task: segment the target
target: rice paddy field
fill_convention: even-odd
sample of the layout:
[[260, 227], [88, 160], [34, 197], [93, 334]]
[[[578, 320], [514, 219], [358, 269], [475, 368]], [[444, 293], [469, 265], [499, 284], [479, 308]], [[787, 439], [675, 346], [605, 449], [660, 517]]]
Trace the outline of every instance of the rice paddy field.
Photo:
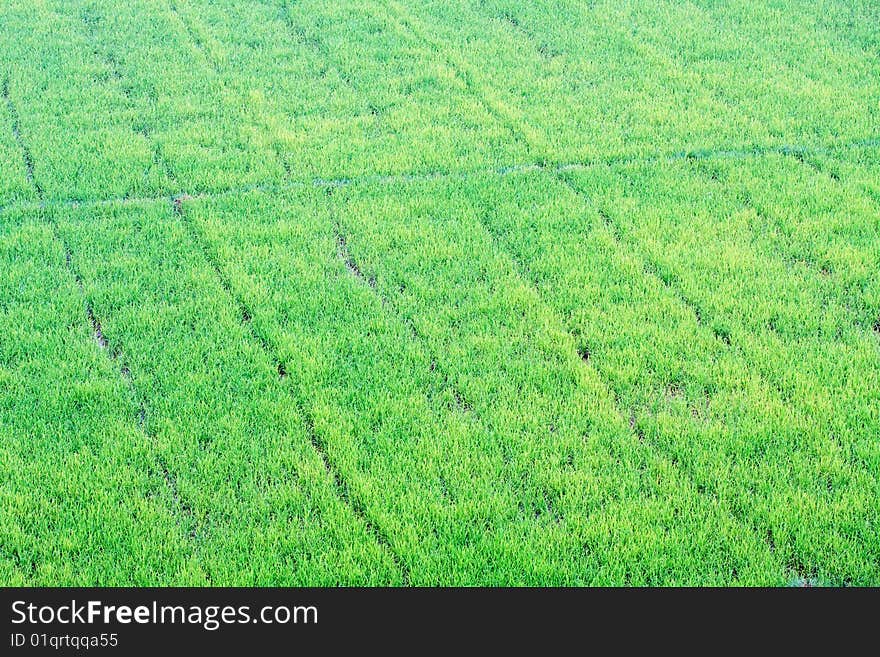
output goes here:
[[880, 585], [880, 6], [873, 0], [337, 0], [4, 0], [0, 6], [0, 583], [7, 585]]

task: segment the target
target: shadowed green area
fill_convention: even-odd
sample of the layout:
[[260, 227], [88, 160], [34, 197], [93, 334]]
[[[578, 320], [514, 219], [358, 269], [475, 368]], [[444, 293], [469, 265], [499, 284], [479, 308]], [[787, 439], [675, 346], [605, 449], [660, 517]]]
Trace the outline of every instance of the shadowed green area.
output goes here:
[[[6, 98], [0, 98], [0, 172], [0, 210], [5, 205], [23, 201], [31, 201], [34, 197], [34, 191], [28, 182], [26, 165], [13, 131], [18, 128], [15, 122], [16, 117], [9, 112], [9, 104]], [[6, 87], [0, 86], [0, 94]], [[0, 80], [2, 86], [4, 81]]]

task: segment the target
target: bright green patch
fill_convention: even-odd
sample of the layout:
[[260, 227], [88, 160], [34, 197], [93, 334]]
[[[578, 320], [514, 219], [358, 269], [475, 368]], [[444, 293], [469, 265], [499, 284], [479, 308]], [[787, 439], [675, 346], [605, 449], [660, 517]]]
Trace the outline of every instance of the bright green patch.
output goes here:
[[880, 16], [871, 2], [730, 2], [422, 1], [39, 0], [6, 2], [0, 13], [0, 581], [13, 585], [499, 585], [880, 583], [880, 59]]

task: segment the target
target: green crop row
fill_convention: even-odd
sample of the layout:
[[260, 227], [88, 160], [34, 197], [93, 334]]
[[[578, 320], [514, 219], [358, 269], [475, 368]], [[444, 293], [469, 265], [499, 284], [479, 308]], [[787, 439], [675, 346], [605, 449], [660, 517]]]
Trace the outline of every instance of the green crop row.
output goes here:
[[276, 199], [254, 194], [219, 203], [189, 202], [187, 212], [244, 303], [253, 310], [253, 322], [298, 383], [300, 396], [340, 473], [413, 572], [413, 583], [641, 583], [713, 581], [782, 582], [783, 574], [760, 537], [728, 514], [713, 498], [701, 495], [676, 467], [641, 444], [590, 363], [585, 364], [556, 318], [492, 242], [475, 215], [451, 187], [402, 187], [336, 191], [329, 200], [321, 190]]
[[172, 497], [153, 458], [153, 447], [136, 425], [137, 407], [118, 371], [96, 345], [86, 318], [85, 301], [72, 276], [65, 268], [65, 254], [46, 222], [37, 217], [6, 217], [0, 225], [0, 362], [0, 578], [4, 585], [26, 585], [158, 583], [171, 573], [187, 571], [186, 536], [177, 520]]
[[511, 119], [537, 155], [555, 161], [639, 157], [658, 152], [749, 148], [760, 145], [817, 144], [838, 140], [862, 140], [877, 136], [880, 91], [875, 83], [880, 67], [876, 52], [817, 24], [818, 12], [808, 3], [785, 3], [785, 7], [758, 6], [754, 3], [601, 2], [585, 3], [574, 0], [544, 0], [524, 4], [507, 0], [450, 3], [430, 0], [406, 4], [389, 0], [390, 10], [414, 24], [474, 80], [475, 91]]
[[118, 369], [127, 372], [143, 410], [142, 426], [156, 460], [174, 489], [179, 520], [186, 532], [186, 571], [159, 571], [164, 583], [227, 584], [275, 584], [400, 583], [400, 577], [390, 555], [341, 497], [308, 435], [308, 427], [291, 402], [288, 382], [280, 378], [272, 361], [250, 337], [237, 308], [181, 223], [174, 218], [170, 203], [133, 208], [67, 212], [57, 218], [60, 230], [71, 249], [71, 262], [82, 278], [84, 291]]

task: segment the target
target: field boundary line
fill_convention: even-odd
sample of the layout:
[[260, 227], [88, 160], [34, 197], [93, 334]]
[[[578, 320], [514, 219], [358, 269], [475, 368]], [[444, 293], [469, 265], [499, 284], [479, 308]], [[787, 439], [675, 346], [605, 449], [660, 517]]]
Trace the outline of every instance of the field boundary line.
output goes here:
[[[558, 163], [534, 161], [456, 171], [442, 170], [393, 174], [368, 174], [346, 177], [315, 177], [308, 179], [294, 179], [278, 183], [257, 183], [212, 191], [196, 192], [186, 195], [195, 199], [217, 199], [234, 197], [250, 193], [263, 193], [272, 194], [299, 189], [318, 188], [338, 188], [377, 185], [390, 186], [449, 180], [466, 180], [493, 176], [502, 177], [531, 172], [564, 173], [570, 171], [584, 171], [603, 166], [647, 166], [683, 160], [748, 159], [764, 157], [770, 155], [834, 155], [839, 149], [880, 149], [880, 138], [871, 138], [829, 145], [801, 146], [795, 145], [757, 146], [749, 148], [691, 149], [645, 157], [615, 156]], [[0, 215], [15, 212], [30, 212], [48, 208], [82, 208], [167, 203], [169, 197], [182, 196], [184, 192], [175, 191], [151, 196], [118, 196], [88, 199], [43, 199], [35, 201], [16, 201], [0, 207]]]
[[[314, 450], [320, 459], [338, 497], [364, 526], [367, 533], [382, 548], [386, 551], [403, 578], [405, 587], [410, 585], [410, 572], [404, 561], [396, 552], [390, 539], [377, 523], [372, 520], [363, 505], [351, 492], [351, 488], [330, 457], [327, 447], [316, 428], [313, 415], [302, 400], [302, 395], [291, 386], [288, 390]], [[251, 308], [237, 292], [227, 274], [194, 221], [185, 210], [185, 203], [194, 198], [186, 195], [179, 195], [171, 198], [171, 205], [174, 216], [180, 219], [189, 237], [217, 278], [223, 290], [231, 299], [239, 311], [243, 325], [275, 367], [280, 378], [287, 379], [291, 370], [280, 356], [276, 345], [256, 328], [253, 321], [254, 314]]]
[[[719, 192], [726, 198], [751, 210], [765, 223], [774, 224], [786, 220], [784, 214], [761, 201], [756, 200], [751, 192], [747, 188], [727, 179], [729, 172], [724, 172], [725, 180], [712, 180], [709, 184], [720, 185]], [[780, 263], [789, 271], [793, 270], [797, 264], [803, 265], [812, 276], [826, 277], [829, 273], [815, 256], [799, 254], [789, 248], [790, 244], [774, 240], [769, 242], [764, 253], [755, 252], [767, 260]], [[813, 172], [827, 181], [830, 186], [846, 190], [845, 184], [837, 174], [830, 170], [808, 154], [798, 151], [784, 154], [797, 162], [796, 166], [802, 170]], [[847, 303], [839, 302], [840, 310], [849, 317], [858, 332], [870, 339], [872, 331], [871, 326], [862, 324]], [[879, 200], [871, 189], [865, 187], [857, 181], [851, 181], [851, 188], [873, 204]], [[747, 226], [748, 233], [755, 238], [763, 237], [750, 222]], [[858, 294], [851, 284], [840, 289], [846, 294]], [[704, 172], [697, 170], [696, 174], [703, 176]]]
[[[626, 235], [611, 214], [593, 200], [591, 196], [562, 174], [557, 178], [582, 199], [585, 206], [594, 210], [604, 222], [619, 248], [633, 255], [644, 264], [644, 273], [656, 279], [681, 303], [692, 312], [699, 326], [711, 330], [715, 337], [723, 341], [728, 348], [734, 350], [738, 359], [786, 408], [793, 410], [792, 395], [784, 389], [780, 383], [772, 380], [760, 370], [749, 353], [741, 344], [732, 342], [730, 335], [717, 332], [712, 326], [712, 322], [705, 320], [715, 318], [713, 314], [704, 310], [701, 305], [689, 297], [674, 280], [674, 276], [668, 278], [662, 274], [660, 265], [645, 253], [638, 238]], [[770, 246], [764, 255], [769, 259], [781, 261], [786, 268], [790, 267], [791, 258], [777, 246]], [[767, 218], [767, 212], [749, 197], [744, 204], [761, 216]], [[880, 333], [880, 331], [853, 323], [860, 335], [870, 341], [872, 332]], [[817, 264], [808, 260], [803, 260], [805, 266], [815, 270], [819, 268]], [[871, 190], [863, 189], [864, 195], [871, 196]], [[859, 465], [865, 465], [864, 461], [859, 460]], [[880, 195], [876, 200], [880, 201]]]
[[[227, 78], [216, 58], [206, 44], [204, 39], [197, 34], [192, 24], [196, 19], [183, 15], [178, 8], [176, 0], [167, 0], [168, 11], [174, 20], [179, 23], [192, 43], [193, 48], [199, 53], [221, 87], [228, 92], [241, 100], [247, 106], [243, 113], [255, 122], [253, 126], [265, 134], [271, 133], [271, 128], [265, 117], [261, 107], [242, 93], [241, 89], [234, 87], [227, 82]], [[277, 140], [270, 138], [268, 147], [288, 178], [291, 174], [289, 164], [279, 149]], [[166, 159], [165, 168], [169, 178], [174, 178], [170, 173], [170, 166]], [[207, 32], [209, 29], [199, 22], [199, 26]], [[219, 42], [211, 36], [211, 40]]]

